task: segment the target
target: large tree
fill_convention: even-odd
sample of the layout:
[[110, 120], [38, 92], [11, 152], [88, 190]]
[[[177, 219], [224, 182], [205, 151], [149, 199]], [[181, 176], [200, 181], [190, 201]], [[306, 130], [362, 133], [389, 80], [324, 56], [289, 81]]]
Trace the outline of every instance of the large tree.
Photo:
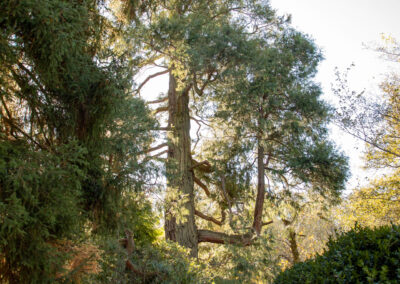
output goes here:
[[[289, 28], [287, 19], [278, 17], [267, 3], [259, 1], [169, 1], [146, 3], [139, 7], [135, 1], [127, 1], [123, 9], [133, 28], [130, 32], [142, 43], [142, 56], [139, 60], [143, 66], [154, 65], [164, 69], [149, 76], [137, 88], [138, 92], [156, 76], [169, 74], [169, 88], [167, 94], [150, 103], [162, 103], [155, 111], [166, 125], [160, 129], [166, 131], [165, 140], [147, 151], [167, 148], [166, 171], [167, 184], [165, 222], [165, 237], [191, 249], [192, 255], [197, 256], [198, 242], [231, 243], [251, 244], [254, 234], [259, 235], [263, 224], [262, 217], [265, 188], [264, 170], [268, 170], [278, 179], [290, 175], [290, 183], [312, 184], [322, 191], [340, 191], [345, 176], [344, 159], [335, 153], [333, 147], [326, 139], [325, 122], [328, 110], [318, 98], [320, 92], [317, 86], [309, 82], [321, 57], [307, 38]], [[201, 125], [206, 123], [201, 117], [208, 114], [215, 115], [216, 111], [224, 126], [230, 128], [227, 122], [242, 130], [233, 134], [236, 138], [235, 147], [248, 148], [240, 151], [245, 156], [255, 149], [258, 153], [258, 189], [252, 230], [243, 234], [231, 234], [197, 229], [196, 216], [217, 224], [224, 223], [225, 210], [232, 211], [228, 182], [234, 185], [231, 174], [242, 182], [244, 176], [252, 177], [252, 173], [249, 166], [233, 156], [229, 161], [198, 160], [208, 156], [192, 148], [191, 121]], [[219, 185], [226, 198], [218, 201], [222, 207], [221, 220], [206, 215], [194, 204], [198, 195], [197, 187], [212, 199], [213, 195], [201, 177], [207, 177], [214, 180], [209, 184]], [[249, 173], [243, 175], [233, 171], [245, 166]], [[214, 157], [229, 155], [230, 149], [226, 148], [222, 154], [218, 153]]]
[[[320, 88], [311, 81], [320, 56], [312, 42], [300, 34], [289, 29], [277, 37], [273, 44], [263, 46], [258, 55], [243, 70], [242, 76], [229, 78], [216, 89], [213, 97], [218, 104], [216, 113], [217, 123], [221, 130], [216, 136], [209, 149], [209, 157], [220, 171], [214, 176], [214, 184], [220, 184], [227, 197], [228, 207], [232, 206], [233, 200], [241, 197], [248, 188], [249, 179], [258, 181], [251, 230], [241, 237], [250, 243], [253, 235], [260, 235], [262, 226], [268, 223], [263, 217], [266, 194], [270, 199], [293, 195], [309, 188], [326, 196], [337, 198], [344, 185], [347, 173], [346, 160], [327, 139], [326, 126], [329, 109], [319, 98]], [[229, 240], [230, 236], [221, 234], [214, 241]], [[199, 236], [206, 236], [208, 232], [200, 232]]]
[[[351, 226], [356, 222], [368, 226], [382, 225], [399, 222], [398, 213], [400, 209], [398, 205], [399, 200], [398, 177], [400, 161], [399, 140], [399, 130], [400, 124], [399, 75], [395, 73], [389, 75], [381, 84], [377, 95], [365, 92], [357, 93], [350, 90], [347, 80], [347, 73], [342, 74], [338, 73], [337, 82], [334, 91], [340, 99], [341, 105], [337, 109], [336, 123], [346, 132], [365, 142], [366, 147], [365, 158], [367, 168], [376, 170], [381, 176], [372, 177], [368, 184], [356, 188], [350, 197], [343, 211], [343, 223], [345, 227]], [[391, 37], [385, 38], [385, 44], [375, 49], [386, 59], [398, 64], [400, 57], [399, 43]]]
[[142, 182], [146, 173], [140, 165], [139, 154], [152, 139], [143, 131], [153, 125], [143, 102], [130, 96], [131, 74], [128, 70], [128, 62], [111, 50], [108, 42], [112, 41], [114, 30], [110, 21], [100, 14], [101, 1], [49, 1], [35, 0], [13, 1], [0, 2], [0, 217], [0, 281], [8, 283], [26, 283], [31, 282], [54, 283], [55, 277], [59, 277], [68, 253], [62, 246], [81, 237], [89, 231], [106, 232], [116, 227], [118, 216], [115, 212], [121, 209], [122, 195]]
[[[141, 39], [146, 56], [144, 63], [150, 62], [162, 67], [166, 70], [152, 75], [142, 83], [146, 84], [154, 76], [169, 73], [169, 89], [166, 96], [155, 102], [168, 102], [156, 109], [156, 113], [164, 111], [168, 112], [167, 126], [162, 128], [167, 131], [166, 142], [152, 149], [159, 149], [163, 146], [168, 147], [168, 156], [166, 164], [167, 182], [167, 193], [166, 198], [167, 208], [178, 207], [173, 205], [179, 203], [179, 210], [166, 210], [165, 231], [167, 239], [174, 240], [183, 245], [192, 249], [192, 255], [197, 255], [198, 232], [195, 224], [194, 191], [194, 184], [197, 179], [194, 176], [194, 168], [208, 168], [209, 164], [196, 162], [192, 156], [190, 129], [190, 118], [195, 119], [194, 109], [190, 108], [196, 97], [207, 97], [211, 85], [215, 84], [223, 74], [234, 68], [251, 55], [249, 48], [252, 44], [248, 34], [259, 31], [260, 25], [275, 26], [280, 24], [281, 19], [275, 18], [273, 12], [269, 6], [260, 4], [255, 1], [169, 1], [165, 3], [148, 7], [148, 12], [141, 21], [144, 25], [134, 30], [142, 35]], [[246, 30], [243, 22], [252, 26], [253, 30]], [[134, 24], [138, 25], [137, 16]], [[137, 89], [142, 89], [142, 84]], [[184, 218], [179, 217], [184, 214]]]

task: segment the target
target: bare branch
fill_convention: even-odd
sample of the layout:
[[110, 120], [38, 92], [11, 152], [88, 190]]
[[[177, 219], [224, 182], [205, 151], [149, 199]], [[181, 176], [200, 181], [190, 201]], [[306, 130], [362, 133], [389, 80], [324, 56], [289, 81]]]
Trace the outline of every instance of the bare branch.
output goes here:
[[156, 150], [158, 150], [164, 147], [167, 147], [168, 145], [168, 143], [163, 143], [161, 144], [156, 146], [148, 149], [144, 151], [144, 153], [148, 153], [152, 152]]
[[253, 233], [250, 232], [245, 234], [239, 235], [231, 235], [219, 232], [212, 231], [208, 230], [198, 230], [198, 242], [205, 242], [221, 244], [237, 244], [241, 245], [248, 246], [252, 244], [254, 240], [252, 237], [253, 237]]
[[197, 162], [196, 160], [192, 159], [194, 165], [191, 168], [191, 170], [196, 169], [202, 172], [209, 173], [213, 172], [211, 164], [206, 160], [201, 162]]
[[204, 183], [203, 184], [201, 180], [194, 176], [194, 182], [202, 188], [207, 196], [210, 197], [211, 194], [209, 190], [205, 184]]
[[165, 98], [161, 98], [157, 100], [146, 102], [146, 104], [153, 104], [160, 103], [164, 102], [168, 100], [168, 97], [163, 97]]
[[273, 223], [272, 219], [271, 221], [266, 222], [262, 223], [262, 226], [265, 226]]
[[140, 93], [140, 91], [147, 82], [152, 79], [158, 76], [165, 74], [169, 72], [169, 69], [165, 70], [164, 70], [153, 74], [148, 76], [139, 86], [136, 91], [138, 93]]
[[156, 158], [164, 154], [168, 153], [168, 150], [164, 150], [164, 151], [158, 153], [152, 156], [149, 156], [149, 158]]
[[168, 111], [169, 107], [168, 109], [168, 106], [163, 106], [165, 107], [160, 107], [154, 110], [154, 114], [157, 114], [161, 112], [165, 112]]
[[221, 221], [218, 220], [212, 217], [206, 215], [199, 211], [195, 210], [195, 215], [203, 219], [214, 223], [219, 226], [222, 226], [223, 223], [225, 218], [223, 217], [225, 216], [222, 216]]
[[192, 151], [193, 153], [196, 148], [198, 143], [199, 143], [200, 139], [200, 135], [199, 133], [201, 129], [201, 125], [197, 120], [190, 116], [190, 119], [192, 119], [198, 124], [198, 128], [196, 132], [197, 140], [192, 149]]

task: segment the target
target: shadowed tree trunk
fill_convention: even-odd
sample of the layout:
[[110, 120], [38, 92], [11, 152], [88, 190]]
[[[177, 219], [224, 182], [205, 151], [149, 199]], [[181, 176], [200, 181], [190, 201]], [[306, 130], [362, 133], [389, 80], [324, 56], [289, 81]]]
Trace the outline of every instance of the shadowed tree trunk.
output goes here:
[[168, 212], [166, 215], [165, 231], [167, 240], [177, 241], [181, 245], [190, 249], [192, 257], [197, 257], [198, 245], [198, 239], [195, 221], [194, 196], [194, 180], [192, 166], [191, 150], [190, 127], [189, 102], [189, 95], [190, 85], [178, 89], [176, 79], [172, 73], [170, 73], [170, 80], [168, 96], [169, 96], [169, 127], [172, 129], [168, 135], [169, 139], [169, 150], [167, 166], [167, 172], [168, 192], [172, 192], [177, 193], [176, 199], [184, 200], [183, 209], [186, 211], [183, 218], [176, 218], [176, 212]]
[[[169, 118], [168, 119], [168, 157], [166, 165], [167, 173], [167, 201], [174, 203], [184, 201], [181, 212], [175, 212], [170, 209], [174, 206], [167, 206], [165, 214], [165, 235], [167, 240], [174, 241], [191, 250], [191, 256], [197, 257], [199, 242], [207, 242], [223, 244], [232, 244], [251, 245], [255, 237], [260, 235], [263, 226], [272, 222], [263, 223], [262, 217], [265, 195], [265, 181], [264, 177], [265, 167], [264, 161], [265, 151], [261, 141], [262, 133], [260, 133], [257, 153], [258, 157], [258, 179], [257, 194], [254, 211], [254, 218], [252, 228], [249, 232], [240, 235], [230, 234], [205, 230], [197, 230], [195, 222], [195, 215], [209, 221], [216, 222], [215, 218], [208, 217], [200, 212], [195, 210], [194, 201], [194, 185], [195, 179], [193, 171], [194, 168], [199, 168], [202, 163], [194, 162], [191, 155], [190, 123], [189, 106], [189, 92], [192, 86], [190, 83], [180, 87], [177, 82], [177, 78], [170, 72], [169, 80], [168, 103]], [[209, 189], [197, 179], [197, 184], [202, 184], [206, 191]], [[221, 226], [223, 221], [217, 223]]]
[[290, 228], [289, 235], [289, 241], [290, 249], [292, 256], [292, 263], [295, 264], [299, 262], [299, 258], [300, 256], [298, 249], [298, 247], [296, 237], [296, 233], [291, 229]]
[[254, 215], [253, 228], [258, 236], [259, 235], [260, 235], [263, 224], [262, 221], [262, 216], [265, 197], [265, 181], [264, 177], [265, 169], [264, 171], [265, 166], [264, 165], [264, 149], [259, 140], [258, 145], [258, 154], [257, 161], [258, 169], [257, 167], [258, 174], [257, 195], [255, 204]]

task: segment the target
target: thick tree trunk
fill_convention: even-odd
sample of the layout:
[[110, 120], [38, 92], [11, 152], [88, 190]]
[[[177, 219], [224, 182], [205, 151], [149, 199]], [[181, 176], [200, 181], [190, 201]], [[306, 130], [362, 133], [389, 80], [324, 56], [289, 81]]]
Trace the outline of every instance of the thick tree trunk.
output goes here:
[[[167, 239], [176, 241], [181, 245], [190, 249], [192, 257], [197, 257], [198, 249], [198, 242], [197, 229], [195, 223], [194, 194], [194, 178], [192, 168], [190, 128], [189, 101], [189, 87], [177, 88], [176, 80], [171, 72], [170, 74], [169, 97], [169, 126], [172, 130], [169, 134], [169, 152], [167, 166], [167, 173], [168, 191], [176, 193], [178, 199], [185, 200], [183, 207], [185, 213], [182, 218], [176, 218], [175, 212], [169, 212], [166, 216], [165, 231]], [[179, 214], [184, 212], [176, 212]]]
[[[166, 165], [167, 179], [167, 197], [169, 197], [168, 193], [178, 186], [177, 180], [174, 178], [177, 174], [176, 159], [176, 153], [177, 151], [175, 142], [174, 144], [175, 129], [172, 133], [168, 133], [167, 137], [168, 139], [168, 156]], [[177, 106], [176, 87], [176, 81], [174, 77], [170, 73], [169, 79], [168, 102], [168, 115], [169, 113], [168, 122], [168, 127], [171, 129], [175, 119]], [[165, 213], [165, 220], [164, 227], [166, 240], [172, 241], [176, 241], [176, 219], [174, 215], [170, 210], [170, 206], [167, 206]]]

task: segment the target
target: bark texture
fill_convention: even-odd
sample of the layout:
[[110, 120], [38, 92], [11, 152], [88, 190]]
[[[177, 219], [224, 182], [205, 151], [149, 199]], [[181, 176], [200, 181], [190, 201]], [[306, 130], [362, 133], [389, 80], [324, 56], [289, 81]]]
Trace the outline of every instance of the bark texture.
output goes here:
[[262, 216], [265, 196], [265, 190], [264, 167], [264, 150], [263, 146], [261, 146], [259, 141], [258, 150], [258, 154], [257, 161], [258, 169], [257, 167], [258, 173], [257, 195], [255, 204], [254, 215], [253, 228], [257, 235], [260, 235], [263, 224], [262, 220]]
[[183, 207], [187, 214], [182, 218], [177, 218], [170, 211], [166, 217], [165, 230], [167, 239], [176, 241], [181, 245], [190, 249], [192, 257], [197, 257], [198, 249], [198, 244], [197, 229], [195, 223], [194, 194], [194, 178], [192, 168], [190, 128], [189, 101], [189, 86], [178, 88], [174, 75], [170, 72], [169, 97], [169, 126], [172, 130], [169, 135], [169, 149], [167, 167], [167, 172], [168, 186], [178, 194], [177, 198], [185, 201]]

